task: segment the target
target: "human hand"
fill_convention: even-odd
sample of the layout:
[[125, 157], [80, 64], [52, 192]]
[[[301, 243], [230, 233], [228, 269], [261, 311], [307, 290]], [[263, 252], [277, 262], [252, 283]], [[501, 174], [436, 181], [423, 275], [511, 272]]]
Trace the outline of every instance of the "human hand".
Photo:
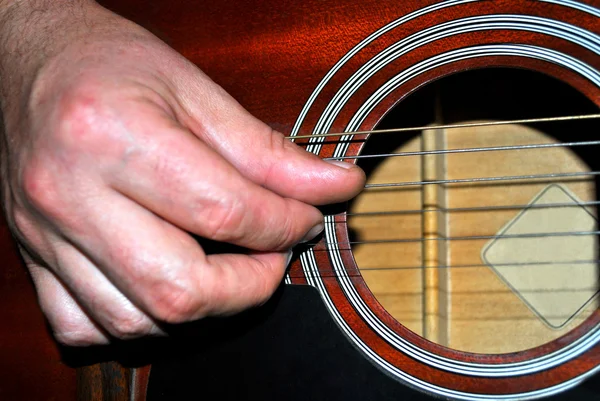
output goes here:
[[[352, 164], [327, 163], [297, 147], [251, 115], [193, 65], [144, 29], [86, 0], [76, 2], [42, 1], [35, 12], [28, 8], [37, 2], [0, 1], [0, 103], [4, 126], [1, 166], [5, 212], [35, 285], [42, 308], [58, 341], [70, 345], [87, 345], [162, 333], [161, 323], [180, 323], [212, 315], [230, 314], [264, 302], [280, 283], [293, 245], [316, 236], [322, 229], [322, 214], [313, 206], [347, 200], [363, 189], [364, 173]], [[188, 232], [210, 239], [249, 248], [249, 254], [206, 254]]]

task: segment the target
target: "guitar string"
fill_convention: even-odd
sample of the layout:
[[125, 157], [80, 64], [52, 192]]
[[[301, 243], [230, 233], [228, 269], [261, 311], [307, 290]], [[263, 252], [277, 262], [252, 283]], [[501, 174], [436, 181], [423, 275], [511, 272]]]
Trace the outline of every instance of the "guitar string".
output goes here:
[[574, 172], [560, 173], [538, 174], [504, 176], [484, 177], [478, 177], [454, 179], [432, 180], [397, 182], [383, 183], [367, 184], [363, 187], [366, 189], [389, 188], [438, 184], [450, 184], [473, 183], [483, 183], [503, 181], [511, 181], [547, 179], [560, 178], [585, 177], [596, 176], [600, 175], [600, 171], [591, 171], [589, 172]]
[[[289, 139], [331, 137], [347, 135], [385, 134], [417, 131], [464, 128], [547, 122], [569, 121], [600, 118], [600, 114], [585, 115], [486, 122], [412, 127], [378, 130], [320, 134], [285, 137]], [[331, 243], [324, 242], [304, 244], [307, 246], [322, 245], [325, 249], [312, 249], [316, 251], [325, 251], [330, 246], [343, 250], [339, 246], [347, 245], [401, 243], [421, 243], [425, 241], [454, 241], [487, 240], [515, 238], [533, 238], [596, 235], [600, 234], [600, 231], [572, 231], [566, 232], [464, 236], [454, 237], [440, 237], [372, 240], [366, 241], [351, 241]], [[399, 157], [452, 154], [531, 149], [545, 149], [582, 146], [595, 146], [600, 145], [600, 141], [580, 141], [574, 142], [543, 144], [537, 144], [451, 149], [405, 152], [336, 157], [324, 158], [328, 160], [361, 159], [383, 157]], [[514, 181], [565, 178], [588, 177], [600, 175], [598, 171], [580, 172], [483, 177], [437, 180], [367, 184], [364, 189], [388, 188], [440, 184], [486, 183], [501, 181]], [[598, 201], [573, 204], [507, 205], [461, 208], [443, 208], [406, 210], [383, 212], [349, 213], [346, 216], [377, 216], [404, 213], [479, 211], [536, 208], [584, 206], [599, 205]], [[589, 260], [587, 261], [511, 263], [505, 266], [519, 266], [532, 265], [598, 263], [600, 260]], [[463, 267], [474, 267], [478, 265], [455, 265], [453, 266], [418, 266], [401, 268], [408, 269]], [[344, 223], [342, 221], [336, 221], [328, 224]], [[370, 270], [368, 267], [360, 270]], [[396, 268], [381, 268], [387, 270]]]
[[[381, 130], [361, 131], [342, 133], [332, 133], [290, 137], [285, 137], [289, 139], [295, 138], [324, 137], [348, 135], [393, 133], [437, 129], [447, 129], [471, 127], [492, 126], [523, 123], [567, 121], [591, 119], [600, 119], [600, 114], [583, 115], [513, 120], [473, 123], [399, 128]], [[545, 144], [535, 144], [489, 147], [467, 148], [391, 153], [368, 155], [344, 156], [332, 158], [323, 158], [327, 160], [359, 159], [363, 158], [416, 156], [448, 154], [455, 153], [467, 153], [532, 149], [543, 149], [563, 147], [586, 146], [593, 146], [600, 145], [600, 141], [582, 141], [576, 142]], [[576, 172], [572, 173], [560, 173], [516, 176], [482, 177], [444, 180], [435, 180], [389, 183], [365, 184], [365, 189], [374, 188], [397, 187], [430, 184], [444, 184], [486, 182], [530, 179], [575, 177], [600, 175], [600, 172]]]
[[[354, 213], [326, 215], [331, 217], [364, 216], [370, 217], [385, 216], [400, 214], [417, 214], [437, 212], [449, 213], [454, 212], [488, 211], [493, 210], [513, 210], [536, 209], [578, 207], [594, 205], [600, 204], [600, 201], [589, 201], [591, 202], [569, 203], [557, 203], [534, 205], [507, 205], [475, 207], [453, 208], [419, 209], [391, 211], [385, 212], [376, 212]], [[575, 231], [573, 232], [551, 233], [538, 233], [522, 234], [529, 238], [541, 236], [593, 235], [600, 234], [600, 231]], [[359, 241], [352, 242], [349, 244], [381, 243], [394, 242], [421, 242], [416, 239], [387, 239], [383, 240]], [[471, 240], [489, 239], [481, 236], [471, 236], [458, 238], [446, 237], [441, 237], [436, 240]], [[348, 220], [335, 220], [337, 221], [326, 222], [326, 224], [332, 225], [339, 224], [346, 224]], [[489, 236], [490, 239], [510, 238], [506, 235], [499, 235], [497, 236]], [[320, 243], [312, 243], [315, 245]]]
[[507, 239], [528, 238], [532, 239], [554, 237], [586, 236], [599, 235], [600, 231], [596, 230], [590, 231], [579, 231], [550, 232], [534, 233], [511, 234], [491, 235], [483, 235], [461, 236], [447, 237], [443, 236], [431, 237], [383, 239], [366, 240], [360, 241], [326, 242], [311, 242], [303, 244], [306, 246], [314, 246], [318, 245], [333, 246], [347, 245], [370, 244], [406, 243], [417, 243], [431, 241], [465, 241], [486, 240]]
[[[298, 274], [290, 273], [290, 278], [293, 279], [316, 278], [357, 278], [362, 276], [360, 273], [362, 269], [360, 271], [356, 270], [352, 272], [347, 272], [343, 273], [330, 271], [324, 271], [318, 274], [313, 273], [303, 274]], [[596, 291], [587, 299], [594, 299], [600, 292], [596, 287], [590, 287], [588, 288], [566, 289], [530, 290], [519, 289], [521, 290], [517, 291], [521, 294], [550, 293], [548, 294], [566, 293], [571, 294], [575, 292], [586, 291]], [[507, 290], [501, 291], [498, 290], [494, 291], [481, 290], [488, 294], [492, 293], [496, 294], [500, 293], [511, 294], [515, 292], [509, 288], [505, 289]], [[476, 291], [453, 291], [452, 293], [456, 295], [461, 293], [472, 294], [479, 293]], [[414, 293], [416, 296], [417, 292]]]
[[[457, 268], [461, 269], [474, 268], [488, 267], [491, 265], [485, 264], [464, 264], [460, 265], [448, 265], [426, 266], [422, 265], [406, 266], [374, 267], [358, 267], [357, 271], [387, 271], [410, 270], [435, 269], [444, 269]], [[494, 267], [512, 267], [535, 266], [560, 265], [587, 265], [600, 263], [600, 259], [591, 259], [587, 260], [576, 260], [554, 261], [521, 262], [492, 263]], [[324, 269], [319, 272], [326, 272], [337, 273], [333, 269]]]
[[[437, 212], [448, 213], [459, 212], [475, 212], [482, 211], [505, 210], [543, 209], [548, 208], [556, 208], [579, 207], [600, 205], [600, 201], [586, 201], [588, 202], [568, 203], [528, 204], [503, 205], [467, 207], [447, 208], [436, 206], [435, 208], [425, 209], [410, 209], [386, 211], [363, 212], [349, 213], [343, 213], [329, 214], [324, 216], [331, 217], [340, 217], [355, 216], [364, 217], [373, 216], [373, 217], [394, 215], [411, 214], [417, 214]], [[336, 221], [333, 223], [344, 223], [347, 221]]]
[[503, 121], [501, 120], [486, 122], [480, 122], [456, 124], [421, 126], [398, 128], [375, 130], [369, 130], [349, 132], [328, 133], [303, 135], [287, 136], [284, 138], [293, 140], [298, 139], [322, 138], [351, 135], [365, 135], [384, 134], [410, 132], [428, 130], [451, 129], [490, 126], [497, 126], [513, 124], [524, 124], [567, 121], [579, 120], [596, 119], [600, 118], [600, 114], [585, 114], [579, 115], [552, 117], [507, 120]]
[[391, 153], [371, 154], [351, 156], [333, 157], [323, 158], [323, 160], [335, 160], [358, 159], [366, 159], [388, 157], [400, 157], [413, 156], [436, 155], [462, 153], [474, 153], [496, 151], [523, 150], [569, 147], [586, 146], [595, 146], [600, 145], [600, 141], [582, 141], [578, 142], [569, 142], [561, 143], [539, 144], [518, 145], [506, 146], [486, 147], [472, 148], [461, 148], [440, 150], [420, 151], [405, 152]]

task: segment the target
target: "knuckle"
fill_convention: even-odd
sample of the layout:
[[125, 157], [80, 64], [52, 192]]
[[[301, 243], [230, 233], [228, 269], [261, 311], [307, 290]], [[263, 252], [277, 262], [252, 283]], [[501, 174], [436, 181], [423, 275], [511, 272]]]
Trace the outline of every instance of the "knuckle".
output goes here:
[[91, 150], [97, 147], [102, 139], [100, 128], [104, 124], [99, 124], [106, 113], [102, 106], [98, 95], [95, 95], [95, 90], [86, 86], [82, 86], [67, 90], [60, 99], [58, 103], [57, 113], [56, 117], [57, 121], [57, 127], [54, 133], [55, 139], [62, 148], [73, 149], [79, 151]]
[[11, 231], [15, 233], [18, 238], [26, 237], [31, 228], [31, 223], [29, 218], [25, 212], [19, 207], [15, 207], [10, 217], [9, 222], [10, 227]]
[[185, 322], [202, 317], [206, 308], [206, 303], [203, 301], [199, 291], [193, 289], [188, 280], [180, 280], [177, 282], [166, 282], [161, 284], [159, 289], [153, 292], [150, 308], [154, 317], [160, 321], [173, 324]]
[[205, 204], [200, 213], [201, 217], [202, 230], [207, 238], [218, 241], [230, 241], [238, 239], [242, 236], [242, 229], [245, 216], [244, 209], [239, 199], [227, 195], [207, 206]]
[[268, 131], [265, 137], [268, 138], [269, 144], [268, 142], [269, 151], [273, 153], [276, 156], [281, 156], [286, 150], [290, 148], [290, 145], [294, 144], [290, 141], [286, 140], [284, 135], [273, 129], [269, 127], [265, 128]]
[[41, 308], [52, 330], [52, 333], [57, 342], [64, 345], [76, 347], [100, 344], [107, 342], [107, 338], [95, 324], [82, 312], [70, 307], [64, 307], [70, 302], [64, 298], [61, 302], [54, 302], [53, 297], [44, 296], [45, 292], [38, 290], [38, 294]]
[[298, 156], [308, 154], [302, 148], [292, 141], [286, 139], [285, 135], [269, 127], [266, 127], [269, 131], [266, 137], [269, 141], [266, 145], [269, 152], [269, 159], [271, 162], [273, 168], [284, 161]]
[[300, 233], [295, 223], [293, 216], [296, 216], [296, 214], [292, 212], [289, 202], [286, 202], [286, 212], [281, 215], [282, 217], [279, 223], [278, 228], [278, 235], [275, 237], [277, 242], [274, 245], [276, 249], [284, 249], [289, 248], [289, 246], [297, 244], [301, 238], [304, 233]]
[[284, 135], [276, 131], [269, 127], [267, 127], [268, 132], [262, 136], [266, 141], [264, 146], [267, 150], [268, 157], [263, 159], [263, 163], [268, 163], [261, 179], [263, 185], [270, 181], [276, 169], [280, 168], [280, 164], [289, 154], [289, 148], [297, 146], [291, 142], [285, 139]]
[[119, 339], [123, 339], [123, 340], [141, 337], [150, 333], [153, 326], [152, 322], [147, 317], [140, 313], [133, 312], [117, 318], [110, 322], [107, 328], [111, 335]]
[[49, 310], [50, 306], [46, 304], [42, 304], [42, 308], [49, 320], [53, 330], [53, 334], [55, 338], [59, 343], [70, 346], [87, 346], [101, 343], [106, 341], [105, 336], [87, 318], [82, 315], [67, 313], [61, 313], [57, 314], [53, 311]]
[[18, 188], [15, 192], [16, 201], [13, 210], [13, 214], [16, 219], [18, 210], [23, 211], [18, 228], [28, 228], [31, 234], [31, 228], [42, 222], [59, 222], [72, 228], [80, 226], [81, 220], [77, 218], [70, 206], [73, 202], [77, 192], [70, 191], [73, 186], [72, 177], [64, 176], [57, 178], [58, 174], [54, 170], [50, 162], [45, 163], [37, 161], [28, 164], [22, 168], [19, 178]]
[[51, 213], [61, 206], [57, 194], [54, 179], [49, 169], [41, 163], [29, 163], [23, 169], [21, 175], [20, 189], [25, 201], [37, 209]]
[[42, 236], [34, 221], [31, 218], [22, 208], [16, 206], [13, 210], [12, 215], [7, 219], [11, 233], [12, 233], [19, 244], [27, 249], [29, 254], [37, 253], [32, 249], [40, 248], [43, 241]]
[[58, 329], [53, 332], [54, 337], [58, 343], [66, 346], [75, 347], [82, 347], [86, 346], [95, 345], [103, 342], [95, 329], [71, 330], [64, 330]]
[[63, 91], [51, 116], [50, 134], [53, 146], [61, 151], [63, 160], [71, 164], [75, 160], [91, 156], [99, 157], [106, 155], [110, 156], [123, 154], [131, 146], [126, 142], [127, 135], [122, 135], [124, 127], [113, 105], [120, 100], [115, 94], [101, 84], [88, 79], [87, 81], [76, 83]]

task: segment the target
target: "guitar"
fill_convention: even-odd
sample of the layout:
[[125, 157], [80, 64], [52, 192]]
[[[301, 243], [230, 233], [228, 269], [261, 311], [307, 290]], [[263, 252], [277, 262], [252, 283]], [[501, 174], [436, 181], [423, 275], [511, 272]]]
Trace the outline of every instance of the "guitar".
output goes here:
[[[575, 387], [600, 369], [600, 313], [598, 309], [598, 165], [600, 86], [600, 2], [561, 0], [529, 1], [349, 1], [144, 2], [101, 1], [103, 5], [148, 28], [196, 64], [242, 103], [250, 112], [319, 157], [357, 162], [369, 174], [365, 191], [350, 203], [326, 209], [324, 237], [299, 250], [288, 271], [285, 284], [315, 287], [331, 322], [360, 357], [380, 374], [427, 397], [469, 400], [516, 400], [546, 398]], [[7, 229], [3, 225], [2, 252], [7, 268], [2, 279], [2, 305], [20, 305], [3, 310], [2, 361], [21, 361], [1, 368], [20, 379], [0, 388], [7, 400], [22, 397], [25, 380], [30, 399], [43, 399], [42, 394], [57, 394], [56, 399], [73, 399], [75, 381], [79, 381], [80, 399], [152, 399], [153, 366], [123, 369], [107, 364], [81, 368], [77, 378], [72, 370], [61, 365], [51, 338], [47, 337], [32, 292], [19, 265]]]

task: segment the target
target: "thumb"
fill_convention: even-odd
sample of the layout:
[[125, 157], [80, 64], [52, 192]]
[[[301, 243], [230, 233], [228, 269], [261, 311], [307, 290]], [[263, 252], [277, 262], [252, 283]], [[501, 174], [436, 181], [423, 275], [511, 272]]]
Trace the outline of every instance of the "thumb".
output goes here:
[[365, 174], [361, 169], [353, 164], [335, 161], [324, 161], [315, 155], [304, 150], [254, 117], [221, 88], [202, 74], [204, 97], [183, 103], [192, 119], [187, 123], [192, 131], [232, 164], [248, 179], [282, 196], [296, 199], [306, 203], [317, 205], [340, 202], [352, 198], [362, 190], [365, 182]]

